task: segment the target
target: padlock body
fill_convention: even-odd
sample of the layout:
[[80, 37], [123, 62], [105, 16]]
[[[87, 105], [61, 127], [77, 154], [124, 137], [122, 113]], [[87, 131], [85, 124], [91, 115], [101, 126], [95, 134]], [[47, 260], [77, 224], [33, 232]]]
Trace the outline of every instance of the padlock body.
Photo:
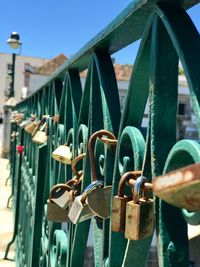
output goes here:
[[54, 159], [60, 162], [65, 164], [69, 164], [69, 166], [72, 162], [72, 154], [69, 147], [65, 145], [61, 145], [53, 151], [52, 156]]
[[104, 187], [98, 187], [94, 189], [89, 193], [87, 197], [86, 202], [91, 210], [92, 210], [93, 214], [103, 219], [106, 219], [110, 217], [110, 208], [111, 200], [112, 186], [106, 186]]
[[64, 193], [60, 195], [61, 196], [54, 198], [56, 197], [52, 197], [51, 200], [51, 201], [55, 203], [60, 207], [63, 209], [65, 209], [72, 203], [74, 199], [73, 195], [73, 191], [72, 190], [70, 191], [64, 190]]
[[153, 200], [149, 199], [151, 200], [145, 201], [144, 199], [140, 199], [139, 203], [137, 204], [133, 203], [133, 201], [131, 201], [127, 202], [126, 207], [126, 211], [125, 232], [125, 238], [132, 240], [140, 240], [146, 238], [151, 235], [153, 234], [154, 225], [153, 214]]
[[159, 176], [153, 180], [153, 186], [154, 194], [171, 205], [191, 211], [200, 211], [200, 181], [199, 177], [200, 169], [200, 164], [193, 164], [175, 171], [167, 173], [163, 176]]
[[74, 201], [71, 206], [69, 212], [69, 218], [73, 224], [77, 224], [78, 223], [86, 220], [91, 218], [93, 216], [93, 212], [90, 209], [87, 203], [83, 204], [81, 201], [82, 195], [75, 197]]
[[125, 230], [125, 226], [126, 208], [126, 204], [129, 200], [130, 202], [130, 198], [124, 197], [114, 196], [112, 203], [112, 221], [111, 228], [112, 226], [112, 231], [117, 232], [124, 232]]
[[32, 140], [34, 141], [32, 142], [36, 142], [35, 143], [40, 145], [46, 143], [47, 141], [47, 136], [45, 132], [43, 131], [39, 131], [41, 130], [37, 131]]
[[27, 133], [32, 134], [37, 125], [37, 122], [29, 122], [31, 123], [26, 126], [24, 127], [26, 128], [24, 128]]
[[47, 220], [49, 221], [60, 222], [64, 222], [68, 221], [68, 217], [69, 209], [65, 210], [60, 207], [56, 204], [52, 202], [49, 201], [51, 200], [47, 200]]

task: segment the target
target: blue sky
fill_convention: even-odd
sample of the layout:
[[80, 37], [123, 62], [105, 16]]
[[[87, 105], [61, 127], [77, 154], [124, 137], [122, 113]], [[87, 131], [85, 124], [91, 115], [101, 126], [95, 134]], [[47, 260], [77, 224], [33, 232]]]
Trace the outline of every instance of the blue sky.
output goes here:
[[[84, 1], [78, 0], [61, 0], [57, 1], [53, 0], [34, 0], [30, 1], [24, 0], [1, 0], [0, 7], [1, 7], [0, 26], [0, 52], [12, 53], [12, 50], [8, 48], [6, 41], [12, 31], [17, 31], [20, 35], [23, 44], [22, 51], [22, 55], [38, 56], [40, 57], [51, 58], [61, 53], [63, 53], [69, 57], [76, 53], [81, 48], [119, 14], [132, 0], [103, 0], [99, 1], [89, 0]], [[133, 63], [138, 46], [138, 41], [137, 43], [114, 55], [118, 63]], [[188, 11], [199, 31], [200, 31], [200, 4]]]

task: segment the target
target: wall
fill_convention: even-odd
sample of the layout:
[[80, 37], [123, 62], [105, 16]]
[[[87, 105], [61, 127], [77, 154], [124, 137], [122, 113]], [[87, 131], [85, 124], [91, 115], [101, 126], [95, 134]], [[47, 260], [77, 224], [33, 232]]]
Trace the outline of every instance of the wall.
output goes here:
[[[14, 83], [15, 97], [17, 101], [19, 101], [21, 97], [21, 92], [23, 86], [24, 88], [24, 65], [25, 63], [29, 63], [33, 66], [37, 66], [38, 67], [46, 63], [49, 59], [25, 56], [18, 55], [16, 56], [15, 73], [15, 85]], [[12, 54], [0, 53], [0, 71], [1, 69], [0, 78], [0, 112], [4, 111], [3, 110], [3, 106], [6, 99], [4, 95], [4, 93], [7, 88], [9, 83], [8, 79], [10, 79], [8, 74], [7, 73], [7, 64], [12, 64]], [[6, 85], [6, 81], [7, 79], [7, 83]]]

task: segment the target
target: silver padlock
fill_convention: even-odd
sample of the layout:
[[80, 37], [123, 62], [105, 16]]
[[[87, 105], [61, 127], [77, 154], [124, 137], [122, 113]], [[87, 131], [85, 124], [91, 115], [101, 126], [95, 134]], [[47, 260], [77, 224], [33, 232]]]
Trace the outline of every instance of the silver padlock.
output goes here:
[[104, 187], [104, 182], [98, 180], [94, 182], [87, 186], [82, 195], [77, 196], [71, 206], [69, 212], [68, 216], [69, 218], [73, 224], [78, 224], [76, 223], [81, 222], [91, 218], [94, 214], [93, 213], [89, 207], [86, 201], [88, 195], [95, 189], [99, 187]]

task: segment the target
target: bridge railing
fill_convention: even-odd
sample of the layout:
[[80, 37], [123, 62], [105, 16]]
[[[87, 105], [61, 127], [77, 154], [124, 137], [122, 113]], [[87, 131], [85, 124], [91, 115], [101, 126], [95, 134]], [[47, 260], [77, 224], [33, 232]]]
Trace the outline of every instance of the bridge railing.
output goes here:
[[[47, 221], [47, 202], [52, 186], [59, 183], [65, 183], [74, 176], [70, 165], [65, 165], [52, 159], [52, 152], [60, 145], [67, 144], [71, 149], [73, 159], [82, 153], [86, 153], [85, 159], [79, 164], [78, 169], [83, 171], [81, 191], [93, 181], [88, 146], [88, 140], [93, 133], [103, 129], [112, 132], [117, 138], [116, 151], [111, 144], [106, 145], [97, 140], [95, 144], [95, 163], [98, 179], [104, 181], [104, 185], [112, 185], [112, 196], [117, 194], [120, 177], [128, 171], [141, 171], [148, 181], [168, 170], [173, 170], [200, 161], [199, 144], [195, 141], [176, 141], [176, 127], [178, 84], [178, 66], [181, 61], [187, 80], [193, 105], [193, 110], [196, 117], [198, 132], [200, 128], [200, 114], [199, 110], [200, 96], [200, 43], [199, 34], [185, 10], [199, 2], [194, 0], [176, 1], [135, 0], [111, 23], [88, 43], [47, 80], [43, 86], [16, 106], [17, 111], [23, 113], [26, 120], [36, 113], [36, 120], [41, 120], [45, 115], [48, 126], [48, 138], [46, 143], [39, 145], [33, 142], [31, 135], [17, 125], [19, 134], [12, 144], [15, 155], [12, 167], [14, 194], [15, 222], [13, 239], [9, 245], [15, 240], [17, 266], [69, 266], [73, 267], [84, 266], [84, 262], [90, 226], [93, 230], [94, 258], [95, 266], [130, 266], [141, 267], [146, 265], [152, 240], [152, 235], [138, 241], [126, 239], [123, 232], [112, 232], [110, 219], [103, 220], [95, 217], [75, 225], [69, 222], [57, 223]], [[156, 197], [153, 217], [156, 232], [159, 266], [189, 266], [189, 255], [187, 229], [187, 222], [196, 224], [200, 217], [198, 212], [191, 213], [171, 206]], [[124, 107], [122, 113], [120, 109], [118, 89], [111, 55], [139, 39], [141, 39], [140, 45], [130, 79]], [[147, 100], [149, 101], [148, 127], [142, 127], [142, 121]], [[87, 75], [83, 89], [81, 84], [80, 73], [87, 68]], [[24, 152], [20, 154], [16, 152], [15, 146], [24, 145]], [[59, 115], [59, 120], [55, 120], [55, 115]]]

